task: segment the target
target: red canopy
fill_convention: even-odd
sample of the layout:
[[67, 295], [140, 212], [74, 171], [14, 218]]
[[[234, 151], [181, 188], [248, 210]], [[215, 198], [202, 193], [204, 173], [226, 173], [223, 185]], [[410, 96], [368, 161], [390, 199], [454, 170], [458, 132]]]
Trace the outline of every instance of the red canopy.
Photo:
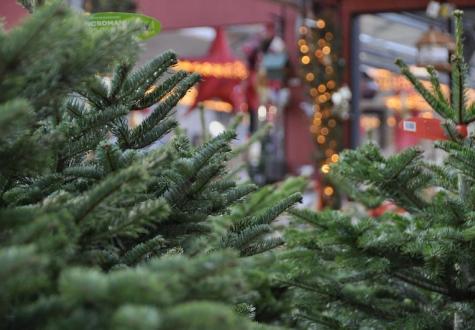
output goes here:
[[242, 84], [242, 82], [249, 74], [245, 63], [233, 55], [228, 43], [225, 32], [220, 26], [216, 30], [216, 36], [209, 49], [208, 53], [205, 57], [197, 59], [188, 59], [180, 60], [178, 64], [178, 69], [200, 73], [202, 80], [198, 86], [198, 93], [194, 102], [191, 106], [190, 111], [200, 102], [207, 100], [219, 99], [232, 105], [234, 111], [242, 111], [247, 110]]

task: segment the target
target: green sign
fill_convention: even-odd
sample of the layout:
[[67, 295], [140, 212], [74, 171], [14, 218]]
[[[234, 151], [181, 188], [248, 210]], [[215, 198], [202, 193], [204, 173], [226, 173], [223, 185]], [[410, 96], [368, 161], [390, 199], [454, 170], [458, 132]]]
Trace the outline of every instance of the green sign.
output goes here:
[[139, 22], [139, 24], [143, 24], [144, 31], [139, 36], [140, 40], [145, 40], [150, 38], [156, 35], [160, 32], [161, 25], [159, 21], [151, 17], [139, 14], [132, 13], [112, 12], [101, 12], [89, 15], [87, 24], [91, 27], [98, 30], [103, 29], [109, 29], [125, 24], [129, 21], [135, 20]]

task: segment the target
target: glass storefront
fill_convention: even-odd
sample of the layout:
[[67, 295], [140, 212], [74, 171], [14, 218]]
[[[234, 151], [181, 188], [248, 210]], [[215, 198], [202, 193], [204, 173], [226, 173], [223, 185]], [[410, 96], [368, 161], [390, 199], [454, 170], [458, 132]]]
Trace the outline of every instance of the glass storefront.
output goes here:
[[[451, 32], [451, 22], [443, 18], [436, 19], [430, 18], [423, 12], [399, 12], [393, 13], [363, 14], [358, 17], [355, 23], [359, 33], [358, 39], [357, 52], [354, 56], [359, 64], [359, 72], [360, 76], [357, 106], [359, 111], [359, 144], [371, 141], [380, 146], [385, 154], [391, 154], [411, 146], [417, 145], [428, 151], [428, 158], [437, 158], [436, 153], [429, 149], [430, 143], [416, 134], [409, 133], [403, 129], [403, 121], [409, 118], [422, 118], [430, 120], [437, 120], [437, 115], [399, 72], [399, 68], [394, 64], [395, 58], [401, 58], [409, 65], [412, 72], [419, 78], [424, 80], [424, 85], [430, 89], [429, 77], [426, 70], [417, 64], [420, 51], [417, 47], [418, 42], [428, 30], [432, 29], [442, 32]], [[474, 48], [475, 32], [474, 28], [475, 18], [475, 10], [465, 10], [465, 26], [466, 32], [465, 41], [466, 45], [465, 49], [469, 71], [468, 80], [471, 86], [475, 86], [475, 71], [472, 64], [475, 64]], [[449, 98], [450, 74], [439, 69], [443, 93]], [[467, 93], [467, 98], [469, 102], [475, 101], [475, 90], [471, 89]]]

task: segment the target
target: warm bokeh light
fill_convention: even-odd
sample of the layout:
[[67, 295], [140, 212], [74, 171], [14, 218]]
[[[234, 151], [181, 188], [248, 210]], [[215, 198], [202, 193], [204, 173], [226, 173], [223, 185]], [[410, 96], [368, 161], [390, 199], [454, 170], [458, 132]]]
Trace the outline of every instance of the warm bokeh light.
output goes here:
[[324, 195], [328, 196], [332, 196], [334, 192], [334, 189], [330, 186], [326, 186], [324, 189]]
[[389, 117], [388, 116], [386, 123], [387, 121], [387, 125], [390, 127], [394, 127], [395, 126], [397, 122], [395, 117], [393, 116]]
[[309, 47], [308, 46], [304, 44], [305, 45], [300, 46], [300, 51], [303, 53], [307, 53], [309, 51]]
[[308, 28], [306, 26], [302, 26], [299, 28], [299, 32], [302, 34], [306, 34], [308, 32]]
[[310, 57], [306, 55], [301, 58], [301, 62], [304, 64], [309, 64], [310, 62]]
[[379, 118], [370, 116], [366, 117], [362, 117], [360, 120], [360, 125], [367, 131], [380, 127], [381, 122]]
[[326, 164], [322, 166], [321, 169], [322, 173], [327, 174], [330, 172], [330, 166], [327, 164]]
[[245, 64], [240, 61], [236, 61], [225, 63], [196, 62], [183, 60], [179, 60], [175, 67], [177, 70], [181, 70], [191, 72], [195, 72], [199, 74], [204, 77], [211, 77], [233, 79], [239, 79], [243, 80], [247, 78], [248, 74], [248, 70]]
[[309, 81], [313, 81], [315, 78], [314, 74], [310, 72], [311, 73], [307, 73], [306, 76], [306, 80]]
[[317, 28], [321, 29], [325, 28], [326, 24], [324, 20], [322, 19], [318, 19], [316, 22], [316, 24]]
[[339, 158], [339, 155], [337, 154], [333, 154], [331, 157], [331, 161], [334, 162], [338, 162]]

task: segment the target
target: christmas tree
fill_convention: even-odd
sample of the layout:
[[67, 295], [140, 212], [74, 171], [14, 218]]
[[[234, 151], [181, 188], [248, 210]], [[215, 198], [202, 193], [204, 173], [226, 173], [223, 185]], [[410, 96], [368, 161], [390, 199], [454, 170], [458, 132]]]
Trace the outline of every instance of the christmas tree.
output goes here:
[[339, 41], [338, 20], [332, 11], [319, 9], [319, 17], [312, 20], [305, 18], [304, 23], [299, 29], [300, 35], [298, 42], [300, 57], [302, 77], [307, 89], [308, 96], [313, 108], [310, 130], [316, 145], [314, 156], [317, 171], [320, 196], [320, 202], [318, 206], [322, 208], [327, 207], [338, 208], [340, 204], [340, 197], [333, 184], [326, 178], [331, 164], [338, 161], [338, 155], [343, 148], [343, 130], [344, 121], [347, 111], [344, 104], [348, 102], [343, 95], [342, 91], [348, 89], [343, 87], [342, 77], [343, 63]]
[[423, 152], [415, 148], [408, 149], [399, 154], [385, 158], [374, 145], [367, 145], [357, 150], [344, 152], [339, 162], [330, 169], [334, 177], [346, 187], [351, 197], [369, 207], [375, 207], [387, 199], [405, 211], [392, 213], [388, 212], [376, 218], [360, 214], [346, 214], [335, 210], [318, 213], [294, 209], [293, 214], [307, 224], [304, 230], [293, 229], [288, 232], [289, 245], [292, 249], [281, 256], [283, 270], [276, 280], [294, 289], [295, 317], [303, 328], [354, 329], [475, 329], [475, 258], [473, 246], [475, 235], [475, 195], [474, 174], [475, 152], [473, 136], [467, 136], [467, 125], [475, 121], [475, 104], [469, 104], [466, 98], [466, 84], [467, 66], [464, 62], [462, 44], [462, 11], [455, 11], [456, 49], [451, 59], [451, 96], [450, 101], [443, 95], [436, 71], [432, 68], [427, 68], [433, 90], [428, 89], [416, 78], [402, 61], [397, 61], [401, 71], [441, 118], [448, 140], [435, 142], [435, 147], [445, 151], [443, 164], [429, 163], [423, 159]]
[[[248, 183], [237, 183], [227, 175], [226, 162], [236, 154], [229, 146], [235, 135], [232, 128], [196, 148], [178, 129], [172, 139], [162, 139], [178, 126], [172, 108], [199, 79], [197, 75], [171, 69], [177, 61], [176, 55], [169, 50], [140, 68], [134, 68], [134, 58], [139, 47], [136, 36], [141, 30], [133, 24], [110, 31], [90, 31], [83, 16], [73, 13], [59, 1], [41, 5], [42, 1], [24, 1], [34, 13], [20, 26], [9, 32], [0, 30], [0, 244], [0, 318], [3, 329], [247, 329], [262, 327], [251, 320], [255, 292], [246, 280], [244, 270], [252, 269], [265, 257], [239, 258], [256, 255], [281, 244], [281, 240], [269, 237], [270, 223], [280, 214], [300, 200], [300, 193], [289, 194], [287, 189], [274, 203], [229, 217], [230, 208], [236, 208], [257, 187]], [[154, 111], [135, 128], [130, 128], [126, 117], [130, 112], [152, 107]]]

